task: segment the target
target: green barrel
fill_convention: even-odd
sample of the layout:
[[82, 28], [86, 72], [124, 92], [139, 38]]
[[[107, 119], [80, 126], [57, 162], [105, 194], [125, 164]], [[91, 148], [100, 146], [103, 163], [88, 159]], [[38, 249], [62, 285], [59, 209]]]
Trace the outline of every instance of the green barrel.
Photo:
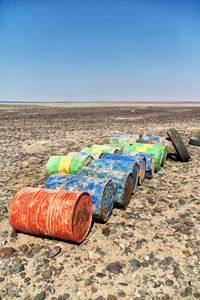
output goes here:
[[46, 175], [49, 176], [52, 174], [54, 174], [58, 173], [58, 169], [59, 163], [62, 157], [63, 156], [51, 156], [48, 161], [46, 165]]
[[160, 149], [150, 148], [146, 148], [148, 149], [144, 152], [149, 153], [156, 155], [155, 156], [155, 161], [156, 159], [155, 166], [155, 170], [157, 173], [160, 169], [160, 168], [162, 161], [162, 151]]
[[156, 149], [157, 149], [161, 150], [162, 154], [162, 159], [161, 166], [164, 166], [167, 159], [167, 147], [165, 146], [155, 144], [151, 144], [151, 148]]
[[81, 149], [81, 152], [85, 152], [89, 153], [93, 150], [92, 149], [91, 147], [83, 147], [85, 148]]
[[71, 162], [70, 164], [69, 173], [72, 174], [76, 174], [77, 170], [81, 167], [83, 166], [87, 166], [92, 160], [92, 157], [89, 155], [81, 155], [79, 156], [75, 156], [73, 157]]
[[[150, 153], [155, 155], [155, 171], [157, 172], [159, 171], [162, 160], [162, 151], [160, 149], [152, 148], [148, 148], [147, 144], [139, 143], [134, 143], [136, 144], [126, 146], [124, 150], [125, 151], [134, 151]], [[145, 148], [143, 148], [144, 146], [145, 144]]]
[[[143, 147], [144, 146], [148, 148], [157, 149], [161, 151], [162, 152], [161, 159], [161, 166], [164, 166], [167, 158], [167, 147], [162, 145], [152, 144], [136, 143], [137, 144], [133, 144], [139, 146], [139, 147]], [[151, 153], [153, 152], [149, 152], [147, 153]], [[144, 152], [146, 152], [145, 150]]]

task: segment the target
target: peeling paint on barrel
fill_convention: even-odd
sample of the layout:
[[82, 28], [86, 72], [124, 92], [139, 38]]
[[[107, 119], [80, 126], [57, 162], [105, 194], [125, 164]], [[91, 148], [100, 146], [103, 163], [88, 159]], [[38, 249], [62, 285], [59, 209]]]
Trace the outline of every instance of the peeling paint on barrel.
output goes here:
[[48, 161], [46, 165], [46, 175], [48, 176], [52, 174], [58, 173], [58, 169], [59, 163], [62, 157], [63, 156], [57, 156], [53, 155], [55, 156], [51, 156]]
[[78, 169], [77, 174], [77, 175], [84, 176], [89, 176], [99, 178], [110, 178], [113, 182], [115, 190], [114, 203], [122, 207], [127, 207], [130, 201], [133, 187], [132, 174], [127, 172], [104, 169], [96, 168], [92, 168], [88, 166], [89, 167], [82, 167]]
[[134, 193], [137, 187], [138, 179], [138, 166], [136, 162], [130, 161], [113, 160], [105, 159], [103, 159], [101, 158], [97, 160], [93, 160], [89, 165], [89, 167], [93, 168], [97, 169], [96, 168], [112, 170], [121, 171], [127, 172], [132, 174], [133, 188], [132, 193]]
[[141, 152], [131, 151], [120, 151], [116, 154], [121, 155], [135, 157], [145, 157], [146, 161], [145, 176], [145, 177], [150, 179], [151, 178], [153, 177], [155, 166], [155, 155], [153, 154]]
[[72, 174], [76, 174], [77, 171], [79, 167], [83, 166], [87, 166], [92, 160], [92, 157], [91, 156], [87, 154], [88, 155], [81, 155], [72, 157], [72, 159], [70, 165], [69, 173]]
[[[139, 134], [118, 134], [114, 136], [110, 138], [110, 139], [109, 143], [114, 145], [117, 144], [125, 146], [126, 145], [132, 144], [136, 142], [140, 142], [141, 135]], [[120, 149], [123, 150], [124, 146], [123, 148]]]
[[84, 155], [88, 155], [88, 154], [89, 153], [91, 153], [89, 155], [93, 158], [94, 159], [98, 159], [100, 157], [101, 153], [100, 154], [96, 153], [94, 153], [88, 152], [87, 154], [87, 152], [69, 152], [68, 155], [73, 157], [76, 156]]
[[50, 176], [47, 181], [45, 186], [46, 188], [57, 189], [63, 188], [66, 190], [73, 191], [86, 192], [90, 194], [92, 200], [93, 210], [93, 215], [95, 218], [105, 222], [108, 220], [112, 212], [114, 201], [114, 193], [115, 195], [114, 186], [112, 180], [108, 179], [102, 179], [90, 177], [73, 175], [61, 175], [65, 177], [60, 177], [60, 174], [55, 174]]
[[70, 165], [73, 157], [69, 155], [65, 156], [62, 156], [62, 157], [59, 163], [58, 169], [58, 173], [65, 174], [69, 174], [70, 172]]
[[100, 160], [103, 159], [107, 159], [115, 161], [122, 161], [123, 163], [128, 162], [137, 163], [139, 171], [138, 180], [138, 184], [142, 184], [144, 180], [145, 174], [146, 161], [144, 157], [143, 158], [139, 157], [137, 158], [124, 156], [120, 155], [116, 155], [105, 153], [106, 154], [102, 154], [102, 157], [101, 155]]
[[125, 151], [130, 151], [143, 152], [150, 153], [155, 155], [155, 171], [157, 172], [159, 171], [162, 159], [162, 152], [160, 150], [156, 149], [152, 149], [147, 147], [147, 144], [138, 143], [134, 143], [136, 144], [130, 145], [125, 147]]
[[91, 225], [92, 217], [92, 201], [90, 196], [88, 193], [84, 193], [64, 191], [58, 191], [49, 189], [35, 188], [31, 188], [27, 187], [20, 190], [13, 198], [10, 205], [9, 218], [11, 226], [18, 231], [39, 235], [43, 235], [66, 240], [80, 242], [84, 240], [88, 233]]

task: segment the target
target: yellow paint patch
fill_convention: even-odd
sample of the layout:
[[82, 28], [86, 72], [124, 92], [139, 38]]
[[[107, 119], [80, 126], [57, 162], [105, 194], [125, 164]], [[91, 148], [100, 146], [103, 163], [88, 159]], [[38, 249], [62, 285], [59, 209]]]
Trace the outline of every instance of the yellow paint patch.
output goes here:
[[62, 174], [69, 174], [70, 164], [72, 160], [73, 156], [70, 156], [66, 155], [68, 156], [63, 156], [60, 161], [59, 164], [58, 168], [58, 172]]

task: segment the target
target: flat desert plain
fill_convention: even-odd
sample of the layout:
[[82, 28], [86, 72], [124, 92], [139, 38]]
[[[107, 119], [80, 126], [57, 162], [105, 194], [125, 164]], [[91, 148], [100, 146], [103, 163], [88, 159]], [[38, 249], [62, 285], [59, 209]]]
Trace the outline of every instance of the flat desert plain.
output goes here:
[[[60, 299], [94, 299], [98, 300], [131, 299], [200, 299], [200, 147], [187, 144], [191, 136], [200, 135], [200, 104], [174, 104], [96, 103], [42, 103], [38, 104], [0, 103], [0, 128], [1, 142], [0, 175], [0, 299]], [[47, 179], [44, 173], [44, 166], [51, 155], [65, 155], [71, 151], [78, 151], [85, 146], [107, 143], [112, 135], [119, 133], [140, 133], [149, 132], [166, 138], [167, 130], [172, 127], [176, 128], [180, 133], [191, 155], [191, 159], [187, 164], [171, 158], [167, 160], [165, 167], [150, 180], [146, 179], [133, 196], [127, 210], [115, 208], [108, 222], [104, 224], [94, 222], [90, 232], [84, 242], [79, 245], [51, 238], [34, 236], [13, 231], [9, 223], [8, 215], [11, 199], [18, 190], [26, 186], [43, 187]], [[171, 153], [176, 151], [172, 148]]]

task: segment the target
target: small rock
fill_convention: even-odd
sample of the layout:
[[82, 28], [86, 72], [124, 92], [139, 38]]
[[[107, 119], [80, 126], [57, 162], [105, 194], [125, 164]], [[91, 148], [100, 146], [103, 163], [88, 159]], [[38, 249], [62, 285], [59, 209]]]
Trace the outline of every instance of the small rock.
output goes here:
[[111, 273], [118, 274], [120, 273], [122, 268], [121, 264], [117, 261], [112, 263], [111, 263], [107, 266], [107, 270], [111, 272]]
[[17, 231], [13, 229], [10, 236], [12, 238], [17, 238], [18, 234], [18, 232]]
[[49, 289], [48, 287], [50, 293], [53, 294], [55, 293], [55, 291], [54, 287], [50, 286], [49, 285]]
[[22, 244], [19, 248], [20, 251], [25, 252], [28, 250], [28, 246], [24, 244], [23, 246]]
[[137, 259], [133, 259], [131, 262], [131, 266], [132, 266], [134, 271], [137, 271], [141, 266], [140, 260], [139, 262]]
[[160, 207], [156, 207], [155, 210], [157, 213], [161, 213], [162, 212], [162, 208]]
[[156, 254], [155, 258], [159, 260], [164, 260], [165, 259], [163, 255], [159, 253], [160, 254]]
[[167, 286], [173, 286], [174, 283], [173, 280], [167, 279], [165, 283]]
[[64, 293], [63, 296], [63, 300], [68, 300], [66, 299], [70, 298], [70, 294], [66, 293]]
[[117, 297], [113, 295], [108, 295], [107, 300], [117, 300]]
[[106, 277], [106, 274], [100, 272], [96, 274], [96, 276], [102, 278]]
[[94, 261], [92, 260], [97, 260], [100, 256], [100, 255], [92, 251], [90, 251], [89, 250], [88, 255], [89, 260]]
[[96, 300], [104, 300], [104, 297], [102, 296], [98, 296], [98, 297], [94, 299]]
[[119, 292], [118, 290], [118, 297], [123, 298], [127, 297], [126, 296], [126, 293], [124, 291], [120, 290]]
[[52, 258], [59, 254], [61, 251], [61, 247], [59, 246], [54, 247], [52, 250], [51, 248], [47, 255], [49, 257], [47, 258]]
[[24, 270], [24, 265], [20, 263], [18, 264], [17, 264], [12, 268], [10, 272], [11, 274], [15, 274], [20, 272]]
[[42, 273], [43, 278], [46, 279], [50, 279], [52, 276], [52, 271], [46, 271]]
[[16, 258], [12, 261], [16, 264], [22, 263], [22, 260], [20, 258]]
[[3, 247], [5, 248], [1, 248], [0, 251], [0, 258], [2, 258], [2, 259], [6, 257], [7, 256], [11, 255], [15, 250], [13, 247]]
[[110, 235], [110, 231], [109, 227], [105, 227], [102, 231], [102, 232], [105, 236], [109, 236]]
[[36, 295], [33, 299], [34, 300], [44, 300], [46, 297], [46, 292], [42, 291], [42, 292]]

